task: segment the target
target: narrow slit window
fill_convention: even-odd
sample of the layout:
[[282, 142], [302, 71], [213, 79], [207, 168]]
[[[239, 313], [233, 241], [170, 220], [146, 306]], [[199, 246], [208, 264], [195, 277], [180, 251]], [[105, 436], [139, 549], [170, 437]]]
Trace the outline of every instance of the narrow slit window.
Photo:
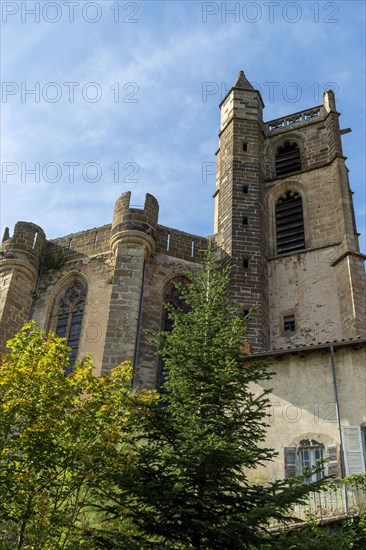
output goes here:
[[247, 152], [248, 148], [248, 146], [247, 142], [244, 142], [243, 145], [243, 151], [246, 152]]
[[249, 267], [249, 258], [244, 258], [243, 261], [243, 267], [244, 269], [248, 269]]
[[297, 143], [286, 141], [283, 145], [278, 148], [276, 153], [275, 160], [276, 175], [280, 176], [299, 171], [301, 170], [301, 163], [300, 150]]
[[244, 225], [248, 225], [248, 218], [247, 216], [243, 216], [242, 223]]
[[275, 208], [276, 222], [277, 254], [282, 254], [301, 250], [305, 248], [305, 239], [302, 198], [299, 193], [289, 191], [278, 200]]
[[194, 240], [192, 240], [191, 247], [191, 257], [195, 257], [194, 256], [195, 243]]
[[98, 238], [98, 232], [96, 231], [95, 233], [93, 245], [93, 249], [95, 249], [97, 244]]
[[32, 248], [33, 249], [35, 248], [38, 236], [38, 232], [35, 232], [33, 243]]
[[243, 192], [244, 194], [248, 194], [249, 190], [249, 186], [247, 185], [243, 185]]
[[166, 246], [166, 250], [169, 251], [170, 247], [170, 241], [171, 237], [170, 233], [168, 233], [167, 238]]

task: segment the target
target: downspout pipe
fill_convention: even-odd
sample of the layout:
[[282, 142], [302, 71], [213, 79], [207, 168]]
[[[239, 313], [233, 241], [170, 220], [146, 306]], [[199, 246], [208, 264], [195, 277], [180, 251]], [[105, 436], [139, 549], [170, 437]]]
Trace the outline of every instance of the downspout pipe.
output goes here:
[[42, 259], [36, 283], [35, 289], [32, 295], [32, 301], [30, 311], [28, 317], [28, 321], [32, 320], [35, 308], [36, 302], [38, 298], [39, 294], [39, 290], [41, 278], [43, 274], [43, 259]]
[[[337, 424], [338, 428], [340, 449], [341, 469], [341, 477], [344, 478], [346, 477], [345, 469], [343, 437], [342, 434], [340, 412], [339, 399], [336, 374], [334, 346], [332, 344], [329, 346], [330, 352], [330, 357], [332, 376], [334, 395], [335, 399], [336, 411]], [[344, 494], [345, 512], [347, 517], [349, 512], [348, 501], [348, 497], [346, 487], [346, 485], [343, 485]]]
[[140, 338], [142, 322], [143, 303], [144, 299], [144, 286], [146, 274], [146, 260], [144, 260], [142, 279], [141, 288], [139, 308], [138, 324], [137, 331], [137, 335], [134, 355], [133, 366], [133, 376], [132, 385], [135, 386], [135, 376], [137, 365], [139, 350]]

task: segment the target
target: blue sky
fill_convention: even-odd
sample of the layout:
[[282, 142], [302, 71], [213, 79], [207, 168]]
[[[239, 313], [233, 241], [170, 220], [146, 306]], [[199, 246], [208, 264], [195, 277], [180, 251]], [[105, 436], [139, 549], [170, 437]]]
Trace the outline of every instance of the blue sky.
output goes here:
[[[203, 166], [213, 166], [218, 142], [219, 104], [226, 90], [230, 89], [240, 69], [260, 87], [265, 105], [264, 118], [268, 120], [320, 104], [323, 90], [332, 86], [336, 90], [342, 128], [351, 127], [353, 131], [342, 138], [354, 196], [358, 230], [362, 232], [361, 247], [366, 252], [365, 169], [365, 1], [234, 2], [158, 1], [127, 2], [107, 1], [9, 2], [2, 0], [2, 78], [4, 85], [2, 100], [2, 150], [1, 231], [19, 220], [32, 221], [42, 226], [49, 238], [110, 223], [115, 201], [122, 192], [131, 190], [133, 205], [142, 205], [146, 191], [155, 194], [160, 205], [159, 223], [205, 236], [213, 233], [213, 209], [214, 175], [202, 177]], [[33, 168], [38, 174], [26, 173]], [[36, 94], [26, 92], [35, 88]]]

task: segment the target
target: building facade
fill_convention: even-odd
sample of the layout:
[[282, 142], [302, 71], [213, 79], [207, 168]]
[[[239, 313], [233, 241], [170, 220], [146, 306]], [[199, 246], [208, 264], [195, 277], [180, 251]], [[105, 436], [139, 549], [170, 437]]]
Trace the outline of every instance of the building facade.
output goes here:
[[[263, 121], [263, 100], [241, 71], [235, 83], [221, 104], [214, 229], [219, 262], [232, 264], [232, 293], [245, 312], [256, 308], [249, 324], [248, 338], [250, 346], [248, 361], [270, 356], [276, 376], [270, 382], [273, 400], [269, 412], [268, 444], [278, 451], [278, 458], [272, 465], [259, 469], [255, 474], [269, 480], [298, 474], [321, 457], [329, 457], [327, 468], [338, 476], [365, 471], [366, 435], [366, 277], [364, 267], [365, 256], [360, 253], [352, 197], [341, 139], [348, 130], [341, 130], [333, 91], [326, 91], [321, 105], [268, 122]], [[159, 225], [157, 199], [148, 193], [143, 209], [131, 207], [129, 191], [117, 199], [111, 224], [48, 241], [43, 229], [30, 222], [17, 222], [12, 234], [6, 229], [0, 251], [0, 313], [1, 347], [31, 317], [42, 327], [65, 337], [72, 350], [71, 361], [92, 353], [96, 376], [106, 372], [126, 358], [134, 362], [136, 384], [157, 388], [160, 378], [159, 363], [144, 330], [160, 331], [166, 321], [162, 303], [177, 300], [174, 283], [182, 278], [185, 269], [200, 270], [208, 239]]]

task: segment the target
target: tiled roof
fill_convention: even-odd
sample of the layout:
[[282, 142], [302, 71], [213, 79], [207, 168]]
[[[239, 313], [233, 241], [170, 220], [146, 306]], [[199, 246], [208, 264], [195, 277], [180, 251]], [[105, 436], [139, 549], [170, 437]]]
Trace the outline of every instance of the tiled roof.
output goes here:
[[255, 352], [251, 354], [251, 356], [274, 355], [278, 355], [288, 353], [310, 352], [319, 350], [324, 349], [328, 349], [331, 345], [335, 348], [359, 345], [366, 345], [366, 338], [358, 336], [360, 337], [344, 339], [329, 341], [314, 343], [305, 345], [299, 345], [284, 347], [275, 348], [259, 352]]

